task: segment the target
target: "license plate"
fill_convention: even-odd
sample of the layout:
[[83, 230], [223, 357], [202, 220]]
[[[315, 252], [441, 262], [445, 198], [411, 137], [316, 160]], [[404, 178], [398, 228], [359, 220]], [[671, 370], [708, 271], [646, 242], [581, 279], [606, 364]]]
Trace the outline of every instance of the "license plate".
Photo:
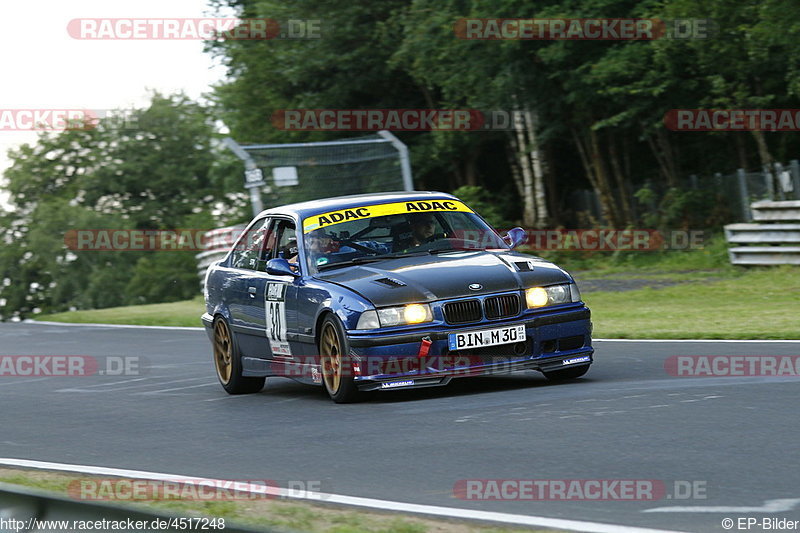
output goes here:
[[500, 328], [456, 333], [452, 333], [448, 335], [449, 350], [459, 350], [505, 344], [524, 341], [526, 337], [524, 325], [515, 325]]

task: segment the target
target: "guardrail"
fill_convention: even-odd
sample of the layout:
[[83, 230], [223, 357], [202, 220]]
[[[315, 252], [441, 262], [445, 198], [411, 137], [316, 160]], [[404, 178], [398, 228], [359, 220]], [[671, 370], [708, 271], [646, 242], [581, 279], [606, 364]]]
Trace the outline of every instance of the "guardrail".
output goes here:
[[751, 208], [754, 221], [773, 222], [783, 222], [800, 221], [800, 201], [791, 200], [787, 201], [777, 201], [763, 200], [751, 204]]
[[207, 268], [213, 263], [220, 260], [225, 256], [241, 233], [246, 227], [246, 225], [236, 225], [215, 229], [205, 233], [205, 250], [195, 255], [197, 262], [197, 271], [201, 281], [201, 287], [204, 280]]
[[789, 264], [800, 265], [800, 201], [761, 201], [751, 204], [752, 218], [757, 223], [745, 223], [725, 225], [726, 242], [737, 246], [729, 248], [729, 256], [732, 264], [741, 265], [768, 265]]
[[[202, 518], [195, 516], [182, 516], [153, 512], [136, 508], [109, 504], [78, 501], [32, 489], [0, 483], [0, 531], [17, 533], [33, 531], [50, 532], [72, 532], [82, 529], [75, 526], [76, 522], [93, 522], [105, 520], [115, 524], [144, 523], [145, 528], [92, 528], [101, 531], [125, 531], [173, 533], [202, 530]], [[230, 520], [225, 520], [224, 529], [216, 529], [225, 533], [257, 533], [257, 530], [246, 529], [230, 524]], [[275, 529], [261, 529], [262, 532], [275, 532]]]

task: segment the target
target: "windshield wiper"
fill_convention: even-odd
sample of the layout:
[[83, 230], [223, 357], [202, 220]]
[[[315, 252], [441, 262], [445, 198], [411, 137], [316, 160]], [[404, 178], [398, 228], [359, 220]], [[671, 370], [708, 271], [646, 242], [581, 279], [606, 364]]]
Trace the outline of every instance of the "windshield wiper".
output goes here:
[[427, 251], [428, 254], [435, 254], [447, 252], [460, 251], [485, 251], [485, 249], [466, 247], [454, 246], [446, 248], [435, 248]]
[[317, 266], [318, 270], [325, 270], [331, 268], [342, 266], [350, 266], [359, 264], [368, 263], [398, 258], [423, 255], [427, 255], [428, 251], [413, 251], [415, 252], [410, 252], [386, 254], [375, 256], [367, 256], [357, 257], [349, 260], [321, 265]]
[[378, 261], [382, 260], [385, 256], [363, 256], [344, 261], [332, 263], [328, 263], [321, 265], [317, 266], [318, 270], [325, 270], [331, 268], [343, 266], [348, 266], [372, 262]]

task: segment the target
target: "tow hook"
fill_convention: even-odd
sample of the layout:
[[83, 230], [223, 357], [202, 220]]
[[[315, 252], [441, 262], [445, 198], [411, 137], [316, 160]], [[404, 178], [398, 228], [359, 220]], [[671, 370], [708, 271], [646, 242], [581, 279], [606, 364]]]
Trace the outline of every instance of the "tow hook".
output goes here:
[[420, 346], [418, 353], [419, 358], [425, 357], [428, 355], [429, 351], [432, 341], [429, 336], [427, 336], [422, 338]]

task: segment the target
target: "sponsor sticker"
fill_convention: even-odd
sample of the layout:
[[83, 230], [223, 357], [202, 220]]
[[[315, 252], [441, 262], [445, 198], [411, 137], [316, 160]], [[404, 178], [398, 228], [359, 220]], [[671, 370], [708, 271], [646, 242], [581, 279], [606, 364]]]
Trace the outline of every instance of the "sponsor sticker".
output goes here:
[[590, 356], [583, 356], [579, 357], [573, 358], [563, 360], [562, 365], [567, 365], [584, 362], [589, 362], [590, 360]]
[[267, 335], [273, 355], [283, 356], [287, 356], [291, 357], [292, 353], [287, 334], [286, 307], [285, 296], [287, 287], [287, 283], [268, 283], [266, 293], [265, 310], [267, 331]]
[[384, 389], [400, 387], [406, 386], [410, 386], [414, 384], [414, 380], [405, 380], [403, 381], [385, 382], [381, 384], [381, 388]]
[[443, 211], [473, 212], [465, 205], [459, 201], [444, 199], [437, 200], [424, 200], [400, 202], [350, 208], [316, 215], [306, 218], [303, 222], [303, 231], [306, 233], [343, 222], [397, 214]]

